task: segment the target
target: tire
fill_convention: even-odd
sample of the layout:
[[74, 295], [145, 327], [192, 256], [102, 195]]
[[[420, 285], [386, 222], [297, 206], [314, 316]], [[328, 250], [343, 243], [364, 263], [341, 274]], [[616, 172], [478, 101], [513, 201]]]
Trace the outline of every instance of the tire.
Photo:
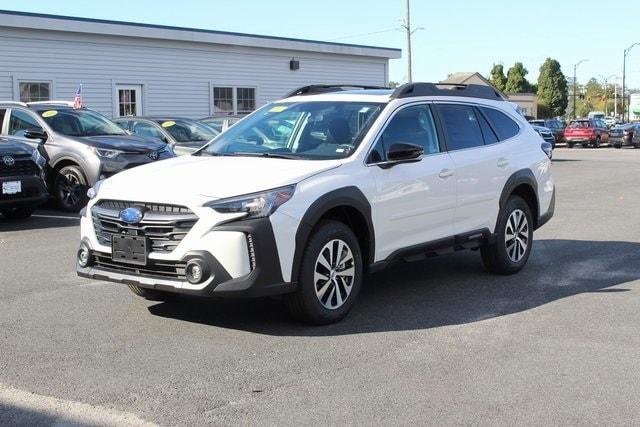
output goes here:
[[[490, 272], [497, 274], [507, 275], [516, 273], [522, 269], [528, 260], [532, 248], [533, 228], [533, 224], [531, 210], [525, 200], [518, 196], [511, 196], [501, 210], [496, 226], [496, 239], [494, 243], [481, 247], [481, 254], [484, 266]], [[522, 221], [520, 227], [521, 233], [516, 235], [515, 239], [508, 239], [507, 229], [513, 229], [513, 225], [517, 222], [522, 214], [526, 222], [522, 227]], [[515, 253], [523, 248], [525, 245], [523, 253]], [[523, 241], [525, 237], [527, 241]]]
[[621, 149], [622, 145], [617, 143], [615, 143], [614, 142], [613, 147], [617, 149]]
[[567, 142], [567, 147], [571, 149], [572, 148], [574, 148], [574, 143], [572, 142]]
[[26, 219], [32, 215], [35, 209], [33, 208], [16, 208], [1, 212], [7, 219], [16, 220]]
[[601, 140], [600, 136], [597, 136], [595, 140], [593, 146], [594, 144], [594, 148], [600, 148]]
[[86, 194], [88, 189], [87, 180], [80, 167], [74, 165], [63, 167], [58, 173], [54, 182], [54, 194], [59, 206], [63, 211], [70, 212], [77, 212], [85, 206], [88, 200]]
[[128, 285], [129, 289], [135, 294], [148, 300], [155, 301], [165, 301], [173, 299], [178, 295], [174, 293], [145, 288], [134, 285]]
[[588, 143], [583, 143], [581, 144], [583, 148], [587, 148], [589, 147], [589, 143], [587, 142]]
[[[357, 238], [351, 229], [343, 223], [335, 221], [322, 221], [310, 237], [302, 258], [298, 280], [298, 289], [293, 293], [285, 296], [285, 302], [292, 316], [303, 322], [318, 325], [323, 325], [337, 322], [345, 317], [351, 308], [359, 293], [363, 279], [363, 262], [361, 250]], [[343, 258], [337, 258], [339, 253]]]

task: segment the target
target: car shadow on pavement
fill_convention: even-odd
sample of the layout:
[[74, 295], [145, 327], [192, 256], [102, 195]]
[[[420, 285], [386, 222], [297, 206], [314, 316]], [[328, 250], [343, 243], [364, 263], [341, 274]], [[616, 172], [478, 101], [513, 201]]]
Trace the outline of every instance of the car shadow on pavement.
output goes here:
[[352, 311], [343, 321], [333, 325], [317, 327], [300, 324], [289, 317], [282, 302], [275, 299], [235, 300], [205, 300], [186, 297], [150, 306], [149, 310], [153, 315], [225, 328], [279, 336], [325, 336], [392, 331], [414, 330], [470, 323], [524, 311], [561, 299], [584, 293], [608, 293], [625, 292], [624, 288], [610, 288], [640, 279], [640, 243], [632, 242], [563, 240], [539, 240], [534, 243], [532, 255], [527, 266], [518, 274], [510, 276], [498, 276], [485, 272], [482, 266], [479, 253], [470, 251], [429, 259], [423, 262], [398, 264], [368, 278]]
[[20, 220], [13, 220], [5, 219], [0, 214], [0, 232], [5, 232], [32, 230], [78, 226], [79, 226], [81, 218], [67, 215], [43, 213], [37, 213], [28, 218]]

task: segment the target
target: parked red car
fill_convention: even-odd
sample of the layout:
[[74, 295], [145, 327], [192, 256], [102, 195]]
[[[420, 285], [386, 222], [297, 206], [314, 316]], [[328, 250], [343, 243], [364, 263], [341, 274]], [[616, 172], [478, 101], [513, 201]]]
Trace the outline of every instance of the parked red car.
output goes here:
[[569, 126], [565, 129], [564, 134], [565, 139], [569, 148], [573, 148], [575, 144], [579, 143], [585, 148], [591, 145], [596, 148], [600, 147], [601, 143], [608, 143], [609, 137], [609, 132], [607, 127], [603, 120], [599, 119], [578, 119], [570, 122]]

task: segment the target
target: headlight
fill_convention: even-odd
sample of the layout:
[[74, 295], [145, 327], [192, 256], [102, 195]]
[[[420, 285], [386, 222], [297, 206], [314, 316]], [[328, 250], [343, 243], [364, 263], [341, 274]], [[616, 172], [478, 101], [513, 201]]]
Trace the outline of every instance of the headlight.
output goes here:
[[100, 187], [104, 181], [105, 180], [100, 180], [96, 182], [93, 187], [89, 188], [87, 192], [87, 196], [91, 199], [95, 198], [97, 195]]
[[214, 201], [204, 205], [209, 207], [220, 213], [247, 213], [246, 218], [256, 218], [267, 217], [276, 211], [278, 207], [287, 202], [293, 196], [295, 189], [295, 185], [292, 185], [259, 193], [224, 199]]
[[93, 147], [91, 147], [91, 150], [99, 157], [104, 158], [111, 159], [117, 156], [122, 153], [121, 151], [117, 150], [104, 149]]
[[36, 149], [34, 150], [33, 150], [31, 158], [40, 168], [43, 168], [46, 164], [46, 159], [39, 153], [37, 149]]

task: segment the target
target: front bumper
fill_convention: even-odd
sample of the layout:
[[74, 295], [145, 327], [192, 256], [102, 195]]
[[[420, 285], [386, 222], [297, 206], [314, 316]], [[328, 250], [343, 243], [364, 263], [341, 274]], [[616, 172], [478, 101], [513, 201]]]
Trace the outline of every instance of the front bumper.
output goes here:
[[[145, 288], [205, 297], [233, 297], [237, 298], [258, 297], [288, 293], [296, 289], [295, 283], [285, 282], [282, 277], [278, 252], [271, 224], [268, 218], [240, 221], [217, 226], [210, 230], [206, 235], [213, 236], [222, 236], [226, 233], [251, 237], [245, 245], [228, 243], [234, 239], [228, 240], [224, 251], [227, 259], [231, 252], [233, 257], [247, 257], [251, 267], [247, 273], [238, 276], [231, 268], [225, 267], [225, 259], [221, 256], [220, 248], [189, 251], [176, 260], [149, 258], [146, 265], [138, 266], [119, 263], [111, 260], [111, 254], [104, 251], [104, 247], [96, 250], [87, 238], [82, 242], [90, 248], [93, 263], [84, 268], [76, 264], [77, 274], [82, 277], [139, 286]], [[182, 271], [187, 262], [194, 258], [204, 261], [209, 271], [208, 277], [203, 283], [195, 285], [188, 282]], [[175, 275], [172, 269], [171, 276], [159, 274], [160, 267], [166, 271], [168, 265], [175, 267]], [[209, 240], [216, 242], [215, 238]]]
[[11, 195], [5, 195], [0, 193], [0, 210], [19, 208], [28, 208], [35, 207], [42, 204], [48, 200], [49, 196], [47, 192], [46, 187], [42, 178], [35, 176], [20, 176], [16, 177], [4, 177], [0, 178], [0, 188], [2, 188], [2, 182], [17, 181], [21, 181], [22, 192]]

